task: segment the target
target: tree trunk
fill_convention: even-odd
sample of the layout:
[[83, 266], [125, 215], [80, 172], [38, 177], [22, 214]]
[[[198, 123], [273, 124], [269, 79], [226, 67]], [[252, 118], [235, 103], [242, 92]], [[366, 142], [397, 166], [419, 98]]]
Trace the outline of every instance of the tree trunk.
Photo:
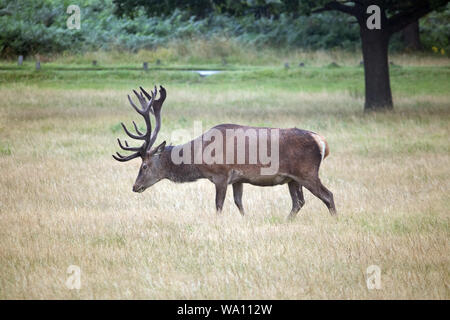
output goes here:
[[388, 109], [393, 109], [392, 93], [391, 92], [389, 71], [388, 48], [390, 36], [389, 32], [382, 29], [380, 30], [370, 30], [362, 26], [361, 30], [361, 34], [363, 57], [365, 72], [365, 111]]
[[407, 26], [402, 32], [402, 39], [404, 43], [406, 48], [410, 50], [415, 50], [415, 51], [423, 49], [422, 48], [420, 39], [419, 26], [419, 22], [417, 19], [416, 21]]

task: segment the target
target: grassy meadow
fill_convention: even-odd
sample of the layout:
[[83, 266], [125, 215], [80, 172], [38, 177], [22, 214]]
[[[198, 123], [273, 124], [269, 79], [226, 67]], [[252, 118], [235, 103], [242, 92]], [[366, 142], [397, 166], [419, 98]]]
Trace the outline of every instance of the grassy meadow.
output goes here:
[[[409, 55], [394, 55], [391, 76], [395, 107], [394, 112], [363, 114], [363, 70], [359, 65], [360, 55], [335, 52], [286, 53], [276, 56], [269, 51], [248, 56], [233, 50], [227, 64], [209, 57], [209, 50], [200, 50], [203, 56], [177, 61], [175, 53], [168, 51], [142, 52], [133, 55], [94, 53], [84, 56], [59, 56], [42, 63], [41, 71], [35, 71], [32, 60], [19, 68], [14, 61], [0, 61], [0, 299], [265, 299], [450, 299], [450, 195], [450, 61], [445, 57]], [[119, 149], [115, 137], [126, 137], [118, 123], [141, 119], [129, 105], [125, 96], [140, 85], [149, 88], [155, 84], [163, 84], [169, 93], [163, 108], [162, 127], [158, 141], [183, 142], [170, 140], [172, 132], [181, 128], [192, 131], [194, 121], [202, 121], [204, 131], [215, 124], [230, 122], [260, 126], [295, 127], [317, 131], [328, 139], [331, 153], [321, 166], [321, 180], [334, 194], [339, 217], [332, 217], [322, 202], [305, 190], [306, 203], [293, 223], [285, 221], [292, 205], [287, 185], [269, 188], [244, 186], [243, 201], [247, 214], [243, 219], [232, 201], [232, 189], [228, 191], [223, 213], [215, 215], [214, 186], [207, 180], [181, 185], [163, 180], [140, 195], [131, 191], [138, 169], [139, 159], [123, 164], [112, 159], [111, 155]], [[381, 268], [381, 290], [368, 290], [366, 283], [366, 268], [375, 264]], [[69, 265], [81, 267], [81, 290], [69, 290], [65, 284]], [[203, 78], [187, 69], [199, 67], [224, 69], [223, 73]], [[149, 72], [139, 70], [144, 60], [151, 62]], [[155, 59], [162, 59], [162, 65], [155, 65]], [[94, 68], [89, 61], [99, 60]], [[306, 67], [297, 67], [304, 60]]]

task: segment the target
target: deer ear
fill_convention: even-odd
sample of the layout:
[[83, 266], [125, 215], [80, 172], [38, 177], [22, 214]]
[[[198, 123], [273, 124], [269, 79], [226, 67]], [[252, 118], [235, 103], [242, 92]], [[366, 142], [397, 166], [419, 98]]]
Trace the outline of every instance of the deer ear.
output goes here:
[[159, 155], [164, 151], [166, 143], [166, 141], [163, 141], [163, 142], [151, 151], [150, 152], [151, 155]]

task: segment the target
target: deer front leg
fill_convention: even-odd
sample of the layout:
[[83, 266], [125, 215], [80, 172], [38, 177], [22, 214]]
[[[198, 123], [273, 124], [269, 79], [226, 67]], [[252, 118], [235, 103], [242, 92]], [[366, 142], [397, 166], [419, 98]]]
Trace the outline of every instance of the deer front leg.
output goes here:
[[244, 183], [234, 183], [233, 186], [233, 194], [235, 203], [239, 210], [242, 216], [244, 216], [244, 209], [242, 203], [243, 184]]
[[216, 206], [216, 210], [219, 215], [222, 211], [223, 205], [226, 195], [227, 187], [227, 183], [226, 179], [221, 179], [218, 181], [214, 181], [214, 182], [216, 189], [216, 200], [215, 198]]

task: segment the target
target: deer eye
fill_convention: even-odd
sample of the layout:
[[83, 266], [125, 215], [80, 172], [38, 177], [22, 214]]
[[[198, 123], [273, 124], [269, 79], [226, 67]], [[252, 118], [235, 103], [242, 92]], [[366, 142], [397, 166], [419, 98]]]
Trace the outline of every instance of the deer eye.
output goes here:
[[145, 164], [143, 164], [142, 167], [145, 171], [147, 169], [147, 165]]

